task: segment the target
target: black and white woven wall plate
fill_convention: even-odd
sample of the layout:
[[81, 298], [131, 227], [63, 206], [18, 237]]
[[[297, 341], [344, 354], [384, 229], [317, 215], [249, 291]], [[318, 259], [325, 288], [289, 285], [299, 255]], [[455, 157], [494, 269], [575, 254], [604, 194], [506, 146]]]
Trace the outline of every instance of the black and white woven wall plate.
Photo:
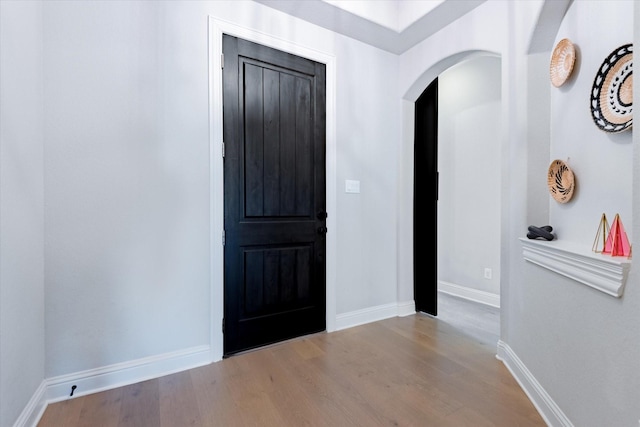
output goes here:
[[603, 132], [617, 133], [632, 128], [633, 99], [632, 95], [633, 89], [633, 44], [626, 44], [616, 49], [606, 58], [596, 74], [591, 92], [590, 107], [594, 122]]

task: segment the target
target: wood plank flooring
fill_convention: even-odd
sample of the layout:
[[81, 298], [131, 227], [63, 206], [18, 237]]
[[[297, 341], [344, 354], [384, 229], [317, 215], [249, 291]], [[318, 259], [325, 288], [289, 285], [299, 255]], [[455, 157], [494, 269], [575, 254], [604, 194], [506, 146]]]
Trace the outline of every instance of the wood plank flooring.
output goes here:
[[262, 427], [315, 426], [422, 426], [525, 427], [546, 425], [534, 407], [505, 367], [495, 356], [498, 336], [497, 311], [443, 295], [439, 300], [440, 310], [437, 318], [422, 314], [389, 319], [328, 334], [321, 333], [238, 355], [210, 365], [128, 386], [49, 405], [37, 427], [115, 427], [258, 426]]
[[440, 292], [438, 296], [438, 320], [448, 324], [473, 339], [489, 345], [496, 349], [500, 333], [500, 309], [494, 307], [478, 303]]

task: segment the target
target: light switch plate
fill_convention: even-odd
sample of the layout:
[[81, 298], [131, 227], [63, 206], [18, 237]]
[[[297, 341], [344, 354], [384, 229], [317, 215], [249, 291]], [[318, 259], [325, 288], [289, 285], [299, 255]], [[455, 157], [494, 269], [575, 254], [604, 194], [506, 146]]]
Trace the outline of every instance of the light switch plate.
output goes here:
[[354, 180], [345, 180], [345, 192], [348, 193], [360, 193], [360, 181]]

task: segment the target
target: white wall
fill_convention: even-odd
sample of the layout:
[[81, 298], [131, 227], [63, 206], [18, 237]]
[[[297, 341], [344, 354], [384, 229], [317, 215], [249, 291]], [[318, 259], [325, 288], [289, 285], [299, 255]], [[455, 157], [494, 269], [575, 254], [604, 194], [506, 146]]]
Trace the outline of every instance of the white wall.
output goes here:
[[[337, 209], [329, 215], [336, 220], [337, 256], [335, 289], [338, 314], [395, 302], [395, 204], [397, 140], [400, 116], [395, 79], [397, 67], [395, 56], [297, 20], [254, 2], [52, 2], [44, 3], [45, 132], [47, 149], [45, 163], [45, 234], [47, 349], [46, 376], [52, 377], [208, 344], [211, 336], [210, 289], [218, 270], [210, 273], [209, 91], [208, 16], [336, 56], [336, 178]], [[344, 179], [361, 180], [361, 194], [344, 194]]]
[[[622, 298], [618, 299], [531, 264], [522, 262], [512, 283], [511, 300], [514, 313], [509, 321], [508, 343], [575, 426], [636, 426], [640, 417], [640, 372], [637, 368], [640, 357], [640, 295], [636, 270], [633, 266]], [[639, 22], [633, 20], [634, 1], [596, 2], [573, 1], [565, 16], [554, 41], [567, 37], [577, 46], [578, 58], [571, 79], [560, 88], [551, 88], [550, 150], [546, 165], [556, 158], [567, 159], [576, 176], [577, 189], [573, 199], [562, 206], [549, 197], [549, 221], [557, 230], [559, 241], [575, 243], [590, 252], [601, 214], [605, 211], [611, 222], [616, 212], [620, 213], [630, 238], [639, 214], [637, 210], [632, 213], [632, 201], [637, 202], [638, 173], [634, 163], [633, 131], [611, 136], [599, 130], [592, 121], [589, 109], [589, 94], [598, 68], [609, 53], [620, 45], [632, 42]], [[538, 73], [548, 73], [548, 61], [553, 46], [548, 46], [547, 62], [538, 64]], [[547, 186], [543, 169], [535, 186]]]
[[47, 377], [51, 377], [206, 344], [209, 340], [209, 275], [208, 98], [206, 15], [186, 19], [182, 13], [173, 13], [166, 2], [44, 2], [45, 134], [45, 230]]
[[43, 275], [43, 140], [42, 117], [43, 90], [42, 83], [42, 9], [40, 3], [1, 1], [0, 6], [0, 305], [0, 426], [12, 426], [44, 380], [44, 298]]
[[[563, 224], [568, 208], [533, 203], [544, 189], [533, 169], [549, 164], [529, 154], [538, 147], [553, 156], [580, 149], [576, 142], [594, 139], [635, 161], [624, 174], [632, 184], [614, 200], [630, 198], [634, 211], [621, 212], [628, 231], [640, 232], [640, 202], [632, 187], [639, 174], [630, 143], [603, 139], [590, 122], [572, 115], [582, 107], [588, 118], [588, 92], [592, 79], [585, 53], [599, 45], [591, 60], [598, 62], [624, 38], [635, 38], [628, 25], [640, 26], [640, 11], [630, 25], [633, 2], [601, 2], [611, 9], [603, 12], [597, 2], [574, 2], [557, 37], [568, 35], [581, 45], [583, 74], [567, 92], [537, 94], [541, 73], [549, 72], [542, 54], [527, 55], [527, 48], [542, 2], [487, 2], [398, 58], [248, 1], [176, 2], [24, 2], [19, 6], [3, 1], [2, 6], [0, 217], [0, 321], [2, 422], [13, 422], [43, 379], [210, 344], [211, 286], [217, 271], [210, 272], [210, 211], [208, 23], [209, 15], [336, 57], [336, 120], [335, 209], [336, 256], [335, 280], [338, 315], [412, 299], [412, 202], [413, 152], [412, 103], [433, 78], [462, 59], [491, 52], [502, 56], [501, 173], [501, 339], [575, 426], [637, 425], [640, 396], [640, 340], [640, 296], [637, 269], [632, 269], [623, 299], [616, 299], [523, 261], [519, 240], [531, 219], [556, 221], [565, 236], [585, 236], [589, 247], [597, 226], [588, 208], [570, 214], [575, 224]], [[531, 111], [555, 110], [562, 102], [574, 103], [565, 123], [579, 134], [569, 141], [552, 122], [551, 144], [534, 137], [528, 120]], [[576, 170], [582, 190], [578, 201], [592, 207], [584, 181], [592, 166]], [[344, 193], [344, 179], [361, 180], [361, 194]], [[10, 76], [21, 82], [16, 86], [5, 83]], [[613, 24], [616, 31], [593, 31]]]
[[[632, 143], [632, 132], [612, 134], [599, 130], [594, 123], [589, 110], [589, 96], [596, 74], [606, 57], [615, 49], [625, 44], [633, 42], [633, 1], [592, 2], [588, 3], [577, 1], [569, 8], [556, 37], [556, 43], [564, 37], [572, 40], [578, 52], [574, 71], [567, 82], [559, 88], [551, 91], [551, 154], [549, 162], [554, 159], [567, 160], [575, 175], [577, 183], [574, 195], [570, 202], [563, 204], [552, 201], [550, 208], [550, 220], [557, 230], [558, 236], [583, 245], [590, 251], [602, 213], [606, 213], [610, 223], [614, 220], [615, 213], [619, 213], [630, 240], [633, 240], [631, 206], [632, 182], [631, 177], [633, 148]], [[594, 37], [593, 28], [609, 28], [604, 34]], [[542, 178], [539, 185], [546, 185], [546, 179]]]
[[[493, 56], [483, 56], [462, 62], [442, 72], [438, 78], [438, 160], [439, 182], [438, 217], [438, 280], [446, 285], [463, 286], [463, 291], [472, 290], [487, 292], [498, 297], [500, 293], [500, 218], [501, 172], [500, 164], [501, 150], [501, 59]], [[484, 278], [484, 268], [491, 269], [491, 278]]]
[[[552, 223], [561, 237], [583, 243], [589, 253], [602, 208], [619, 209], [626, 227], [637, 232], [638, 210], [630, 211], [632, 205], [638, 207], [638, 198], [633, 189], [638, 179], [633, 163], [632, 134], [608, 136], [599, 131], [591, 121], [588, 104], [589, 94], [597, 66], [612, 49], [633, 39], [640, 15], [637, 9], [632, 22], [634, 2], [572, 2], [555, 41], [568, 35], [580, 48], [575, 80], [565, 88], [550, 93], [548, 74], [552, 44], [547, 47], [546, 56], [540, 53], [528, 54], [534, 26], [547, 24], [537, 21], [543, 2], [488, 2], [401, 56], [400, 72], [405, 100], [415, 99], [422, 88], [444, 69], [475, 51], [486, 50], [500, 53], [502, 58], [502, 107], [503, 131], [500, 166], [502, 170], [501, 221], [501, 345], [509, 359], [504, 361], [525, 385], [551, 425], [605, 426], [636, 426], [640, 417], [637, 404], [640, 399], [640, 373], [637, 368], [640, 355], [639, 330], [640, 296], [636, 269], [632, 268], [623, 297], [617, 299], [523, 260], [520, 240], [531, 221]], [[546, 190], [546, 169], [553, 158], [567, 156], [575, 167], [580, 194], [572, 204], [557, 206]], [[403, 128], [405, 146], [412, 144], [411, 120], [405, 118]], [[593, 163], [596, 158], [602, 164], [620, 163], [614, 175]], [[403, 166], [412, 174], [410, 151], [404, 148]], [[399, 251], [410, 252], [408, 239], [399, 242]], [[409, 213], [410, 202], [403, 198], [400, 203], [402, 212]], [[398, 236], [408, 236], [406, 222]], [[398, 281], [401, 288], [410, 284], [407, 278]], [[503, 38], [504, 44], [496, 43], [492, 36]], [[398, 181], [411, 184], [403, 174]], [[610, 193], [602, 195], [604, 187], [609, 187]]]
[[[395, 202], [397, 187], [396, 181], [399, 149], [400, 115], [397, 88], [397, 57], [346, 38], [340, 38], [335, 51], [337, 66], [337, 178], [337, 228], [336, 233], [338, 241], [336, 274], [337, 310], [338, 315], [358, 310], [396, 302], [396, 231], [397, 214]], [[345, 180], [360, 180], [360, 194], [345, 193]]]

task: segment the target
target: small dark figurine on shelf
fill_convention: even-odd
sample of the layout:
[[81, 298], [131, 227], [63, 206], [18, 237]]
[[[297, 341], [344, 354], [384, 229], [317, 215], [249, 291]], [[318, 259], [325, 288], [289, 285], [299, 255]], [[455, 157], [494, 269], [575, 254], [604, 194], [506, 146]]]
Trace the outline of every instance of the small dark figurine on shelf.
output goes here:
[[528, 232], [527, 237], [530, 239], [542, 239], [550, 241], [555, 239], [555, 234], [552, 233], [553, 228], [549, 225], [546, 225], [541, 227], [533, 226], [533, 225], [528, 227]]

